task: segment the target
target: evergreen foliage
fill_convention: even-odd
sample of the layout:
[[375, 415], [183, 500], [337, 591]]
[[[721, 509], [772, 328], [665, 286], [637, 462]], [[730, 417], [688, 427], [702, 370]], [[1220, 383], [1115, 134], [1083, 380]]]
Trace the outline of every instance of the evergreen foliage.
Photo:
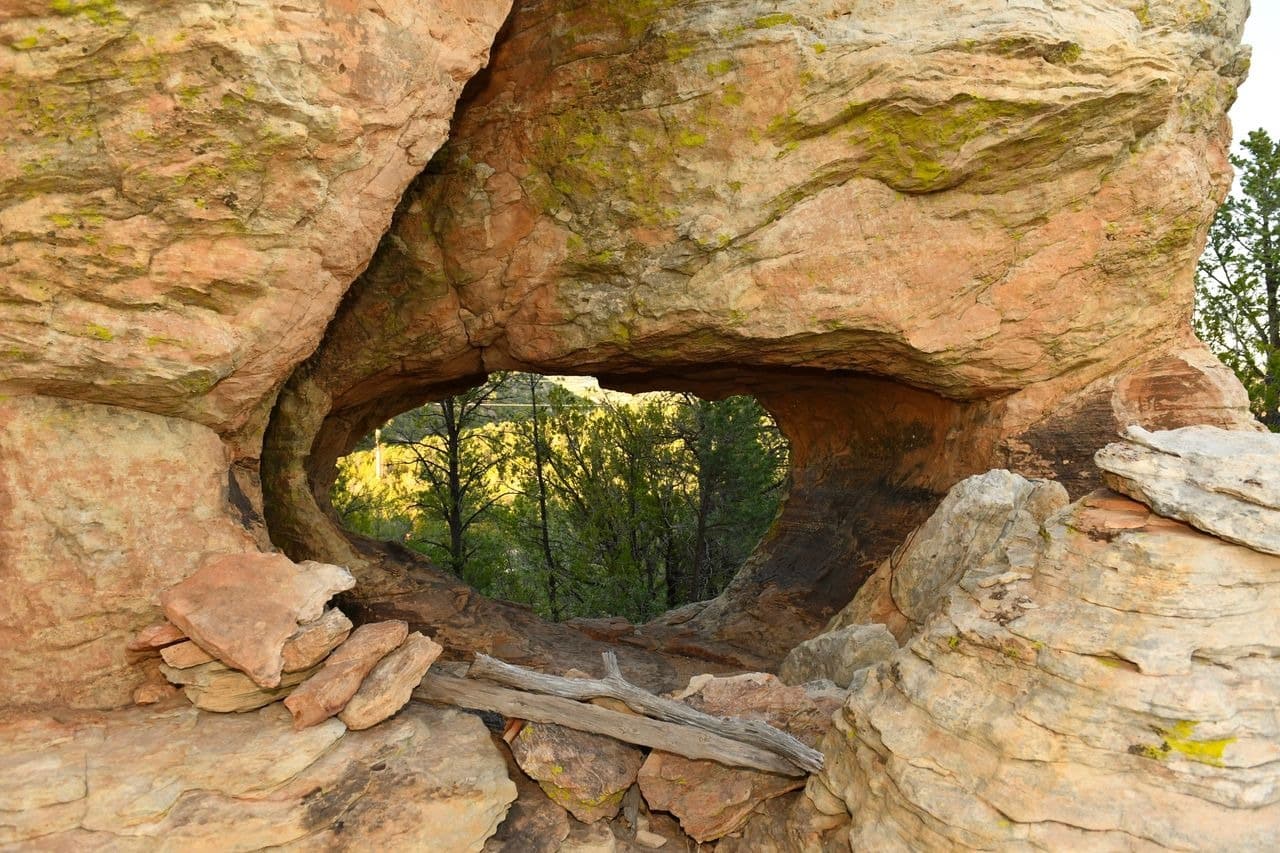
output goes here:
[[1248, 391], [1255, 414], [1270, 430], [1280, 432], [1280, 145], [1263, 130], [1254, 130], [1243, 143], [1244, 155], [1231, 157], [1239, 173], [1239, 191], [1227, 199], [1212, 222], [1207, 248], [1198, 265], [1195, 325], [1198, 334], [1235, 373]]
[[361, 534], [402, 541], [489, 595], [527, 603], [550, 619], [617, 614], [639, 622], [673, 607], [714, 596], [726, 586], [772, 524], [785, 491], [788, 456], [785, 440], [765, 411], [749, 396], [708, 402], [689, 394], [655, 393], [622, 400], [616, 394], [590, 399], [533, 374], [495, 374], [479, 387], [401, 415], [383, 429], [380, 448], [370, 443], [341, 460], [332, 500], [345, 525]]

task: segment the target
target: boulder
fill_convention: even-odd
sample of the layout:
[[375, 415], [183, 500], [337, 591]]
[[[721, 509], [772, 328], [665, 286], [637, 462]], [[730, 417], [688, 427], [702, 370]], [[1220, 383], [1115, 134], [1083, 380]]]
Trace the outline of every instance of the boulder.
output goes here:
[[[648, 755], [638, 774], [639, 786], [650, 809], [669, 811], [677, 817], [684, 831], [699, 842], [712, 841], [739, 829], [759, 804], [805, 785], [805, 779], [725, 766], [713, 761], [691, 759], [655, 750]], [[730, 677], [696, 676], [676, 698], [707, 714], [762, 720], [786, 731], [810, 745], [816, 745], [831, 726], [833, 712], [840, 707], [845, 693], [836, 689], [789, 687], [771, 674], [755, 673]]]
[[297, 728], [312, 726], [338, 713], [358, 691], [363, 680], [382, 658], [403, 643], [408, 633], [408, 625], [400, 620], [364, 624], [353, 632], [324, 662], [322, 668], [287, 699], [285, 704], [294, 717]]
[[[1275, 648], [1276, 614], [1280, 614], [1280, 559], [1209, 535], [1110, 492], [1097, 492], [1048, 517], [1032, 542], [1002, 536], [992, 557], [972, 562], [901, 651], [885, 664], [865, 670], [822, 745], [828, 767], [815, 779], [844, 803], [851, 822], [847, 839], [855, 849], [1130, 849], [1138, 840], [1154, 849], [1252, 850], [1269, 847], [1280, 816], [1280, 720], [1255, 711], [1261, 698], [1280, 692], [1280, 659], [1261, 650]], [[961, 515], [928, 529], [968, 542]], [[941, 554], [954, 553], [955, 545], [917, 535], [911, 547]], [[1016, 565], [1018, 570], [992, 574], [992, 565]], [[974, 503], [975, 523], [987, 514]]]
[[416, 688], [431, 665], [443, 651], [442, 646], [417, 631], [408, 635], [401, 645], [377, 662], [339, 714], [339, 718], [352, 730], [362, 730], [375, 725], [397, 713], [411, 698], [412, 691]]
[[898, 649], [898, 642], [883, 624], [854, 625], [818, 635], [797, 646], [789, 653], [780, 666], [779, 677], [788, 684], [796, 685], [823, 679], [833, 682], [840, 687], [847, 688], [858, 670], [890, 658]]
[[1178, 519], [1215, 536], [1266, 553], [1280, 555], [1280, 435], [1264, 432], [1229, 431], [1205, 425], [1153, 433], [1133, 425], [1126, 430], [1126, 441], [1107, 445], [1094, 456], [1107, 486], [1146, 504], [1163, 516]]
[[522, 772], [508, 748], [503, 744], [498, 748], [507, 761], [508, 775], [517, 787], [517, 798], [510, 806], [505, 818], [496, 831], [485, 843], [484, 853], [557, 853], [570, 831], [571, 820], [566, 810], [552, 801], [538, 784]]
[[345, 568], [308, 561], [298, 564], [279, 554], [243, 554], [210, 556], [193, 575], [162, 593], [159, 599], [167, 617], [202, 648], [227, 665], [243, 671], [259, 685], [270, 689], [280, 684], [284, 645], [298, 630], [299, 624], [319, 619], [330, 597], [355, 585], [355, 580]]
[[335, 719], [299, 732], [292, 729], [290, 717], [279, 705], [240, 715], [209, 714], [187, 706], [166, 710], [134, 709], [101, 713], [6, 718], [0, 725], [0, 763], [7, 771], [0, 780], [0, 845], [56, 850], [326, 849], [417, 850], [445, 853], [479, 850], [501, 820], [515, 793], [500, 756], [477, 717], [457, 710], [414, 706], [383, 726], [366, 732], [349, 732]]
[[526, 723], [511, 743], [511, 750], [521, 769], [536, 781], [551, 800], [568, 810], [575, 818], [585, 823], [611, 819], [617, 815], [627, 790], [635, 783], [644, 755], [642, 750], [607, 736], [578, 731], [554, 724]]

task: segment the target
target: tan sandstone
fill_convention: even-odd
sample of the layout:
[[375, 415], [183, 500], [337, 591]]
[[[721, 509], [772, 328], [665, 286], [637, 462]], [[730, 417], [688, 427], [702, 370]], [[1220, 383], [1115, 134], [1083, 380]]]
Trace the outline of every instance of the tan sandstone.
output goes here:
[[0, 780], [0, 845], [56, 850], [183, 851], [196, 849], [402, 849], [449, 853], [477, 851], [502, 818], [516, 791], [480, 720], [461, 711], [417, 706], [369, 732], [350, 733], [336, 720], [296, 733], [287, 714], [279, 705], [241, 715], [208, 714], [188, 706], [164, 711], [139, 709], [68, 717], [61, 721], [31, 716], [0, 721], [0, 763], [7, 771]]
[[293, 715], [295, 726], [301, 728], [315, 725], [337, 714], [357, 692], [365, 678], [383, 657], [401, 645], [408, 635], [408, 626], [402, 620], [364, 624], [357, 629], [325, 660], [321, 669], [286, 700], [285, 705]]
[[244, 672], [260, 686], [271, 689], [279, 684], [283, 663], [283, 647], [302, 622], [317, 620], [331, 596], [355, 585], [354, 579], [345, 568], [308, 561], [298, 565], [280, 554], [239, 555], [215, 555], [205, 560], [193, 575], [160, 594], [160, 602], [168, 618], [203, 649], [224, 663]]
[[417, 631], [408, 635], [400, 646], [389, 653], [378, 662], [364, 679], [356, 692], [344, 706], [338, 716], [351, 730], [367, 729], [394, 715], [407, 704], [414, 689], [418, 686], [426, 672], [443, 650], [442, 646]]

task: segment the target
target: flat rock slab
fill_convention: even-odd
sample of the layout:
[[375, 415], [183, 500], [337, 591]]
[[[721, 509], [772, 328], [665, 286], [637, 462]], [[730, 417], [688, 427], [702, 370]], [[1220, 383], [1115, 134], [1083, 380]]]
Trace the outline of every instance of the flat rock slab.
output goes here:
[[212, 555], [188, 578], [160, 595], [161, 606], [169, 620], [206, 651], [226, 664], [244, 672], [260, 686], [272, 689], [279, 684], [283, 665], [283, 645], [298, 631], [299, 625], [319, 619], [329, 598], [356, 585], [353, 576], [343, 567], [309, 561], [297, 564], [280, 554]]
[[276, 688], [262, 688], [242, 672], [230, 668], [218, 661], [212, 661], [185, 668], [177, 668], [165, 665], [160, 670], [172, 684], [181, 686], [186, 697], [197, 708], [213, 712], [226, 713], [256, 710], [288, 696], [313, 671], [302, 671], [284, 674]]
[[312, 726], [335, 715], [343, 709], [360, 688], [363, 681], [384, 656], [401, 645], [408, 635], [408, 626], [404, 621], [393, 620], [362, 625], [328, 657], [321, 669], [286, 700], [285, 705], [292, 712], [297, 729]]
[[586, 823], [615, 817], [619, 812], [625, 793], [635, 781], [644, 757], [644, 751], [607, 736], [578, 731], [554, 724], [527, 723], [511, 743], [511, 749], [520, 768], [537, 782], [551, 800], [568, 810], [578, 820]]
[[9, 718], [0, 723], [0, 767], [0, 844], [55, 850], [157, 851], [291, 849], [411, 850], [438, 853], [477, 851], [496, 828], [516, 794], [502, 758], [479, 719], [464, 712], [415, 704], [394, 720], [369, 732], [347, 732], [336, 719], [296, 733], [286, 712], [279, 705], [243, 715], [208, 714], [189, 707], [160, 711], [138, 709], [78, 715], [60, 722], [45, 718]]
[[351, 730], [361, 730], [371, 727], [395, 714], [405, 705], [429, 668], [444, 650], [439, 643], [415, 631], [405, 639], [402, 645], [379, 661], [338, 716]]
[[1132, 425], [1126, 432], [1127, 441], [1110, 444], [1098, 451], [1094, 458], [1108, 486], [1151, 507], [1158, 514], [1181, 521], [1220, 538], [1268, 554], [1280, 555], [1280, 435], [1264, 432], [1231, 431], [1209, 426], [1197, 426], [1153, 433]]
[[333, 650], [349, 637], [353, 626], [350, 620], [338, 609], [329, 607], [319, 619], [300, 625], [297, 631], [285, 644], [282, 650], [282, 669], [286, 673], [310, 668], [323, 660]]

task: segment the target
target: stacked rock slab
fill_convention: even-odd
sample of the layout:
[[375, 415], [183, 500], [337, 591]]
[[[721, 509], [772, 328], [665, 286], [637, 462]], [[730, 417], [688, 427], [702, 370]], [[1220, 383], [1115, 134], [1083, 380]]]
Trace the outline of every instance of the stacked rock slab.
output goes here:
[[[1280, 681], [1273, 649], [1280, 616], [1280, 558], [1206, 534], [1124, 497], [1101, 491], [1045, 517], [1034, 541], [997, 536], [990, 554], [965, 564], [957, 582], [940, 594], [926, 618], [921, 600], [910, 608], [920, 625], [892, 660], [864, 671], [823, 746], [828, 767], [809, 784], [842, 800], [852, 821], [845, 837], [854, 849], [1082, 849], [1098, 847], [1251, 850], [1270, 846], [1280, 819], [1280, 730], [1272, 710]], [[1161, 448], [1196, 446], [1207, 462], [1214, 452], [1244, 442], [1267, 458], [1280, 460], [1280, 436], [1184, 432], [1137, 434], [1138, 443], [1108, 447], [1099, 457], [1104, 466]], [[1164, 480], [1148, 467], [1140, 489], [1145, 493], [1186, 492], [1189, 481], [1218, 500], [1231, 490], [1214, 487], [1231, 479], [1232, 460], [1222, 455], [1203, 481], [1181, 464], [1174, 480]], [[916, 536], [911, 547], [946, 555], [964, 543], [969, 502], [956, 499], [931, 520], [936, 540]], [[1269, 494], [1280, 481], [1280, 465], [1251, 472], [1254, 490]], [[1008, 479], [1008, 504], [1035, 485]], [[987, 516], [991, 529], [1017, 527], [1016, 512], [1003, 521]], [[1252, 494], [1241, 496], [1238, 518], [1251, 515]]]

